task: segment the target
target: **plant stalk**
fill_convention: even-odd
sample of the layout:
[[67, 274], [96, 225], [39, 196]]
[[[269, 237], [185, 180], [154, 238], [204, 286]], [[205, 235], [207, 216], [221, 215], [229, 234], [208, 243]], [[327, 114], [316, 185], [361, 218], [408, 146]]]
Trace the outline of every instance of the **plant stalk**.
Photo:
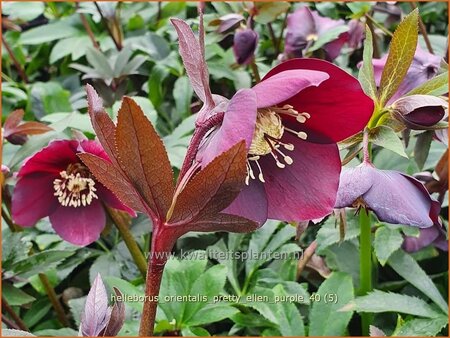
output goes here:
[[141, 274], [145, 278], [147, 274], [147, 263], [145, 258], [141, 250], [134, 239], [129, 229], [129, 226], [127, 221], [121, 212], [118, 211], [105, 206], [105, 207], [114, 224], [118, 230], [128, 249]]
[[28, 83], [29, 81], [25, 71], [15, 56], [12, 50], [6, 40], [3, 34], [2, 36], [2, 42], [6, 49], [18, 72], [19, 75], [25, 83]]
[[298, 281], [300, 278], [301, 274], [308, 263], [314, 254], [317, 247], [317, 242], [315, 239], [305, 250], [303, 254], [300, 258], [297, 265], [296, 280]]
[[[361, 210], [360, 215], [360, 282], [360, 286], [359, 295], [361, 296], [365, 295], [370, 292], [373, 288], [372, 283], [372, 254], [371, 231], [371, 221], [370, 214], [366, 210]], [[369, 336], [369, 327], [372, 321], [372, 317], [373, 317], [371, 313], [361, 313], [362, 336]]]
[[252, 71], [254, 78], [255, 82], [258, 83], [261, 81], [261, 77], [260, 76], [259, 71], [255, 62], [255, 58], [254, 57], [249, 65]]
[[43, 285], [47, 295], [56, 313], [58, 320], [66, 327], [71, 327], [61, 303], [58, 298], [54, 289], [50, 283], [47, 277], [44, 273], [41, 273], [38, 275], [40, 280]]
[[19, 316], [17, 315], [9, 304], [3, 296], [2, 298], [2, 310], [4, 309], [6, 313], [8, 313], [10, 316], [14, 321], [17, 324], [18, 328], [24, 331], [28, 331], [29, 333], [29, 329], [28, 328]]
[[[419, 29], [423, 37], [428, 50], [431, 54], [434, 54], [434, 52], [429, 38], [427, 33], [426, 28], [420, 15], [419, 16]], [[417, 8], [417, 6], [416, 2], [410, 2], [410, 5], [412, 9], [413, 10]]]

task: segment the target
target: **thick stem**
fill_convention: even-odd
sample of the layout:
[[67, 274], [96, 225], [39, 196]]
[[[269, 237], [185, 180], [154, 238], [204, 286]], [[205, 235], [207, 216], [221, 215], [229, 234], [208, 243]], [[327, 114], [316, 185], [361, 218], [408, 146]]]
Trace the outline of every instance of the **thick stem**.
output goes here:
[[170, 254], [172, 248], [176, 240], [180, 236], [175, 231], [162, 224], [154, 223], [153, 229], [151, 250], [148, 260], [148, 267], [147, 271], [145, 295], [143, 310], [139, 331], [139, 336], [148, 337], [153, 335], [154, 326], [158, 303], [157, 298], [159, 292], [165, 264]]
[[[360, 286], [359, 295], [365, 295], [372, 290], [372, 254], [371, 231], [371, 222], [370, 215], [365, 210], [361, 210], [360, 215]], [[362, 329], [362, 336], [369, 336], [369, 327], [371, 323], [372, 319], [372, 314], [368, 313], [361, 313]]]
[[38, 274], [40, 280], [43, 285], [45, 290], [52, 305], [57, 315], [58, 320], [63, 324], [63, 326], [67, 327], [71, 326], [66, 316], [64, 309], [61, 304], [61, 303], [58, 298], [54, 289], [50, 283], [46, 275], [42, 273]]
[[145, 258], [141, 250], [136, 242], [133, 237], [129, 229], [129, 225], [126, 218], [118, 211], [109, 207], [105, 207], [114, 224], [118, 230], [132, 257], [141, 274], [145, 279], [147, 272], [147, 263]]
[[22, 320], [14, 311], [7, 301], [2, 297], [2, 310], [6, 310], [4, 311], [10, 315], [10, 316], [14, 321], [17, 325], [19, 329], [30, 332], [28, 328]]

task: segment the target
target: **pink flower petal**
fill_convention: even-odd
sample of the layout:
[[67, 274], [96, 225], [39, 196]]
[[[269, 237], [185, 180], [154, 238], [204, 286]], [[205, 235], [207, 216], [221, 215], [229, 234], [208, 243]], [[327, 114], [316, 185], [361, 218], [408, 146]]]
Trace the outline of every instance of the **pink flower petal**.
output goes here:
[[204, 149], [200, 149], [197, 158], [202, 164], [202, 166], [206, 166], [210, 162], [216, 157], [240, 141], [245, 139], [247, 149], [250, 147], [254, 131], [257, 111], [256, 102], [256, 97], [254, 93], [251, 89], [240, 89], [233, 97], [230, 101], [221, 126], [210, 139]]
[[[309, 87], [316, 87], [329, 78], [329, 75], [321, 71], [302, 69], [291, 69], [278, 72], [255, 85], [252, 89], [255, 93], [257, 98], [257, 108], [263, 108], [277, 105], [289, 99], [305, 89]], [[280, 66], [276, 66], [271, 72], [277, 69]]]
[[334, 206], [338, 187], [341, 164], [338, 150], [336, 144], [317, 144], [305, 142], [289, 134], [283, 137], [283, 141], [294, 144], [295, 150], [286, 152], [293, 160], [293, 164], [282, 169], [278, 168], [270, 155], [264, 157], [261, 161], [265, 181], [264, 185], [269, 207], [268, 218], [286, 221], [304, 221], [322, 217], [330, 213]]
[[106, 223], [106, 218], [104, 209], [99, 200], [95, 199], [89, 206], [76, 208], [72, 207], [64, 207], [60, 205], [50, 216], [50, 221], [55, 231], [65, 240], [75, 245], [84, 246], [88, 245], [97, 240]]
[[52, 174], [33, 173], [21, 178], [17, 182], [12, 197], [12, 217], [14, 222], [23, 227], [30, 227], [36, 224], [37, 221], [47, 216], [60, 204], [54, 194], [53, 182], [56, 176]]
[[130, 216], [135, 217], [137, 216], [136, 212], [132, 209], [123, 204], [114, 194], [100, 183], [96, 182], [97, 195], [99, 196], [99, 199], [112, 208], [115, 209], [127, 212]]

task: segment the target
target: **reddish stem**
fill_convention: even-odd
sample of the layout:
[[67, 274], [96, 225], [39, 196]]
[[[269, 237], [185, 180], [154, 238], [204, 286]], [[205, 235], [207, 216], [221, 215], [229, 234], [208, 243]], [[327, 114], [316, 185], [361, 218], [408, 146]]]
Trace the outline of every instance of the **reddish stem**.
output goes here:
[[366, 163], [371, 163], [370, 158], [369, 139], [369, 133], [367, 129], [366, 128], [363, 132], [363, 162]]
[[152, 243], [149, 257], [148, 258], [148, 265], [146, 281], [145, 297], [139, 332], [139, 336], [148, 337], [153, 336], [153, 333], [158, 302], [157, 299], [159, 292], [165, 265], [176, 240], [180, 235], [179, 230], [160, 223], [154, 223], [152, 238]]

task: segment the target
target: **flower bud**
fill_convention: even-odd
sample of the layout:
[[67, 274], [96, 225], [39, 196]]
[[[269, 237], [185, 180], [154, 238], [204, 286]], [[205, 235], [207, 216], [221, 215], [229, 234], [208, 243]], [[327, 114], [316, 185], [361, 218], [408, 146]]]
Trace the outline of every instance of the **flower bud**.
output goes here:
[[255, 52], [258, 41], [258, 34], [251, 29], [244, 29], [236, 32], [234, 38], [234, 42], [233, 49], [237, 64], [244, 65], [249, 64], [254, 56], [254, 52]]
[[394, 111], [393, 116], [401, 122], [404, 123], [407, 128], [417, 130], [428, 129], [442, 120], [448, 107], [448, 103], [441, 98], [429, 95], [411, 95], [400, 98], [391, 105]]

